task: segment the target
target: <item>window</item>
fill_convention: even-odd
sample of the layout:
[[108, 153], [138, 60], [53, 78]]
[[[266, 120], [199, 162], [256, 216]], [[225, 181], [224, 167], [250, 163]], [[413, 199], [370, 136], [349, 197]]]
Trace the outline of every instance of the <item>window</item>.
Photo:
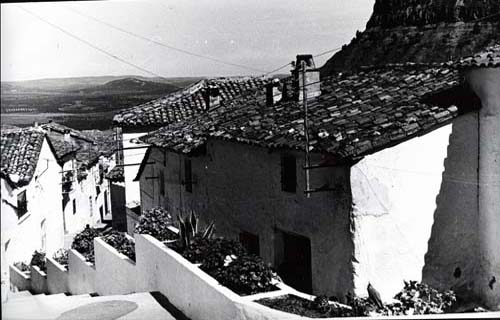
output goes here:
[[242, 231], [239, 236], [239, 238], [240, 242], [249, 254], [252, 254], [259, 255], [260, 253], [259, 237], [256, 235], [248, 232]]
[[282, 190], [288, 192], [296, 192], [296, 182], [297, 178], [296, 171], [296, 158], [292, 155], [283, 155], [281, 159], [281, 176]]
[[93, 205], [92, 196], [89, 196], [89, 204], [90, 212], [90, 216], [93, 216]]
[[73, 199], [72, 202], [73, 214], [76, 214], [76, 199]]
[[187, 192], [192, 192], [192, 164], [190, 159], [185, 159], [184, 163], [184, 167], [185, 191]]
[[107, 214], [109, 213], [108, 200], [108, 194], [106, 189], [104, 192], [104, 201], [105, 213]]
[[159, 173], [159, 185], [160, 193], [163, 197], [165, 194], [165, 185], [164, 172], [161, 170]]
[[44, 253], [46, 250], [46, 219], [43, 219], [41, 223], [41, 249]]
[[17, 195], [17, 213], [19, 219], [27, 213], [27, 205], [26, 190], [21, 192]]

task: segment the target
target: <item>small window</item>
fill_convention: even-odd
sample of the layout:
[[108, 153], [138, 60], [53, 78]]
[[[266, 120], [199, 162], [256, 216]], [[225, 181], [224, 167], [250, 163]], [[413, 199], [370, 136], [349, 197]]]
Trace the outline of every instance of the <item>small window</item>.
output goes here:
[[76, 214], [76, 199], [73, 199], [72, 202], [73, 214]]
[[27, 213], [27, 205], [26, 190], [21, 192], [17, 195], [17, 213], [19, 219]]
[[184, 167], [185, 175], [184, 174], [185, 180], [185, 191], [188, 192], [192, 192], [192, 164], [190, 159], [185, 159], [184, 163]]
[[108, 194], [106, 189], [104, 192], [104, 199], [105, 213], [107, 214], [109, 213], [108, 200]]
[[165, 182], [164, 173], [165, 172], [161, 171], [159, 173], [159, 185], [160, 193], [163, 197], [165, 194]]
[[297, 175], [296, 174], [296, 158], [292, 155], [283, 155], [281, 159], [281, 176], [282, 190], [288, 192], [296, 192]]
[[259, 255], [260, 253], [259, 237], [257, 235], [247, 232], [244, 231], [240, 233], [239, 238], [240, 242], [249, 254]]

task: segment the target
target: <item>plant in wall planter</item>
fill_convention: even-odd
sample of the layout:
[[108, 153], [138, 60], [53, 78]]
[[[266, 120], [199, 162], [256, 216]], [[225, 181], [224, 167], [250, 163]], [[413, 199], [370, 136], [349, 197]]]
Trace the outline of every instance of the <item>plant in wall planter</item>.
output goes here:
[[177, 234], [170, 230], [169, 227], [173, 226], [173, 219], [170, 213], [162, 207], [157, 207], [143, 212], [139, 222], [135, 228], [134, 232], [140, 234], [148, 234], [161, 241], [174, 240], [178, 238]]
[[102, 240], [113, 247], [119, 252], [123, 254], [135, 262], [136, 255], [135, 257], [135, 246], [134, 242], [130, 239], [126, 237], [124, 233], [115, 231], [112, 232], [102, 237]]
[[35, 250], [35, 251], [32, 256], [32, 258], [30, 264], [32, 266], [37, 266], [41, 271], [45, 272], [47, 271], [46, 264], [46, 258], [45, 253], [40, 251], [40, 252]]
[[102, 235], [101, 231], [87, 226], [84, 230], [79, 233], [75, 235], [71, 248], [77, 251], [84, 256], [87, 261], [93, 263], [95, 262], [94, 249], [94, 238], [99, 237]]
[[15, 262], [13, 265], [20, 271], [26, 274], [30, 273], [30, 266], [23, 262]]
[[67, 269], [68, 269], [68, 251], [65, 249], [59, 249], [58, 251], [54, 253], [53, 258], [54, 260]]

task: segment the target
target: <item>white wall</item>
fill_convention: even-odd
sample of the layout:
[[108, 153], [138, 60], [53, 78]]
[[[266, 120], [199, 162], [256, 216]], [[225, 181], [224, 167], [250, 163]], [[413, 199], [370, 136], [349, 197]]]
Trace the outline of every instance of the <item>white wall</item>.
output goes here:
[[[61, 168], [57, 163], [46, 140], [42, 146], [34, 176], [30, 184], [21, 188], [12, 189], [5, 180], [1, 178], [1, 195], [2, 199], [1, 208], [2, 219], [1, 230], [1, 238], [2, 250], [5, 254], [5, 260], [2, 256], [2, 278], [8, 275], [4, 274], [8, 269], [7, 265], [19, 261], [30, 262], [34, 250], [42, 250], [42, 232], [41, 223], [45, 219], [45, 231], [46, 241], [45, 250], [50, 256], [64, 245], [64, 235], [62, 218], [60, 174]], [[26, 189], [28, 212], [18, 220], [16, 210], [6, 203], [7, 201], [17, 207], [17, 195]], [[8, 241], [8, 247], [5, 251], [5, 246]]]
[[425, 254], [432, 227], [437, 195], [440, 189], [449, 138], [451, 131], [451, 124], [423, 136], [412, 139], [394, 147], [386, 149], [366, 157], [351, 168], [351, 184], [353, 200], [354, 240], [355, 249], [354, 276], [355, 293], [361, 296], [367, 296], [366, 286], [370, 281], [386, 301], [403, 288], [403, 280], [421, 280]]
[[[139, 164], [134, 166], [125, 166], [124, 171], [126, 190], [126, 203], [128, 204], [131, 202], [136, 201], [140, 204], [140, 191], [139, 182], [133, 182], [136, 176], [139, 168]], [[125, 164], [141, 163], [145, 153], [147, 149], [145, 147], [140, 149], [131, 149], [123, 151]], [[131, 139], [135, 139], [146, 134], [147, 132], [141, 133], [127, 133], [123, 134], [123, 148], [132, 147], [145, 146], [130, 142]]]

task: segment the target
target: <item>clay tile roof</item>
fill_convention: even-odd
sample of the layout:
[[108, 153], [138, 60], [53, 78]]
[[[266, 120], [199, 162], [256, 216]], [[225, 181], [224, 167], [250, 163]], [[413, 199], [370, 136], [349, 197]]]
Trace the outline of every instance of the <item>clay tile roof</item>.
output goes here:
[[[448, 65], [431, 65], [401, 64], [369, 69], [355, 74], [337, 74], [322, 81], [321, 88], [321, 96], [308, 100], [309, 110], [310, 144], [313, 152], [329, 153], [340, 159], [355, 159], [428, 132], [448, 123], [459, 114], [458, 108], [452, 104], [439, 105], [427, 101], [431, 95], [460, 86], [459, 70]], [[225, 103], [222, 107], [192, 119], [172, 124], [140, 138], [143, 142], [181, 153], [191, 153], [204, 144], [208, 138], [228, 140], [270, 148], [283, 148], [304, 150], [303, 111], [302, 105], [294, 101], [281, 102], [267, 108], [264, 89], [256, 89], [250, 94], [246, 94], [236, 100]]]
[[125, 181], [124, 176], [124, 168], [121, 166], [115, 166], [111, 171], [107, 173], [106, 178], [113, 182], [123, 182]]
[[1, 177], [7, 180], [13, 187], [20, 187], [28, 184], [33, 177], [45, 137], [45, 134], [42, 130], [33, 128], [26, 128], [22, 129], [1, 130]]
[[123, 110], [116, 114], [113, 120], [115, 124], [125, 127], [157, 127], [190, 118], [207, 109], [203, 94], [211, 86], [217, 87], [219, 91], [221, 101], [226, 101], [232, 99], [247, 90], [262, 86], [266, 80], [262, 77], [229, 77], [227, 78], [215, 78], [202, 80], [181, 91], [175, 92], [155, 100], [147, 102], [138, 106]]
[[496, 44], [481, 51], [471, 56], [461, 59], [458, 63], [460, 67], [465, 68], [493, 68], [500, 67], [500, 44]]

